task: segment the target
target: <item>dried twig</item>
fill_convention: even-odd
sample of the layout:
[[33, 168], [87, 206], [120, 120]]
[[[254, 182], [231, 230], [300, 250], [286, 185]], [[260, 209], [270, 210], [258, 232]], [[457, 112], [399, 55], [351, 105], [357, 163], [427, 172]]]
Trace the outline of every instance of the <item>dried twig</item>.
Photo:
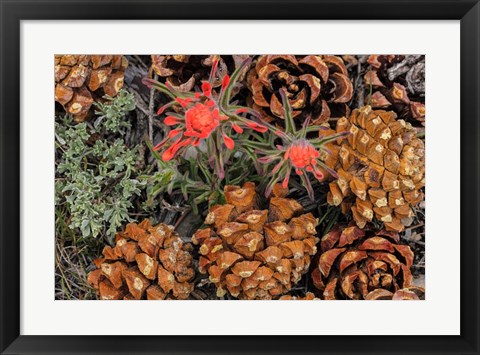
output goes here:
[[134, 58], [138, 61], [140, 65], [144, 67], [145, 70], [146, 68], [147, 72], [149, 68], [142, 59], [139, 55], [133, 55]]
[[148, 108], [145, 103], [141, 96], [137, 91], [130, 87], [128, 87], [128, 91], [134, 95], [136, 102], [136, 108], [137, 108], [144, 113], [147, 117], [149, 116], [149, 112]]
[[190, 212], [191, 210], [191, 208], [187, 207], [182, 213], [175, 223], [174, 227], [176, 230], [179, 225], [185, 218]]
[[[150, 141], [153, 141], [153, 130], [154, 102], [154, 98], [155, 88], [151, 87], [153, 88], [150, 88], [150, 95], [148, 111], [148, 134]], [[153, 80], [157, 80], [158, 78], [157, 74], [154, 74]]]

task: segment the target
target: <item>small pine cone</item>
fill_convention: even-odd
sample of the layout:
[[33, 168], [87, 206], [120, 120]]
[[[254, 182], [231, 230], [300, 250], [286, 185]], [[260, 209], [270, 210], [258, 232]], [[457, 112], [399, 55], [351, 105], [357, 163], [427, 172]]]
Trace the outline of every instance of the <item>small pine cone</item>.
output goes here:
[[285, 198], [286, 191], [280, 187], [274, 188], [273, 196], [269, 202], [269, 209], [259, 210], [254, 183], [246, 183], [242, 186], [226, 186], [224, 190], [227, 204], [212, 206], [204, 222], [210, 227], [199, 230], [192, 236], [192, 242], [200, 246], [199, 271], [204, 274], [208, 273], [210, 281], [217, 287], [217, 296], [222, 297], [227, 293], [236, 298], [249, 300], [256, 299], [275, 299], [291, 290], [292, 286], [299, 282], [303, 274], [307, 272], [310, 265], [310, 256], [316, 254], [316, 227], [318, 222], [311, 213], [302, 214], [303, 208], [296, 200]]
[[349, 118], [341, 118], [337, 123], [337, 132], [350, 131], [349, 135], [338, 140], [336, 145], [331, 143], [327, 148], [332, 153], [325, 162], [328, 166], [337, 172], [338, 178], [330, 184], [330, 190], [327, 196], [328, 203], [337, 206], [341, 205], [343, 213], [352, 212], [354, 220], [360, 228], [364, 228], [367, 222], [371, 222], [374, 217], [385, 225], [388, 230], [400, 232], [409, 222], [413, 214], [411, 207], [416, 205], [423, 200], [423, 193], [419, 190], [425, 186], [425, 151], [423, 141], [416, 137], [416, 129], [403, 120], [397, 120], [395, 112], [373, 111], [369, 105], [362, 108], [354, 110]]
[[413, 261], [414, 255], [409, 246], [400, 244], [400, 239], [397, 233], [383, 231], [376, 233], [360, 229], [356, 226], [344, 227], [337, 227], [321, 238], [319, 255], [315, 262], [317, 264], [311, 275], [314, 286], [322, 292], [323, 298], [327, 300], [342, 299], [375, 299], [374, 295], [382, 293], [379, 289], [383, 290], [383, 295], [392, 294], [401, 289], [411, 287], [412, 277], [410, 269]]
[[124, 80], [124, 72], [128, 65], [128, 61], [124, 56], [118, 55], [55, 55], [55, 101], [58, 102], [65, 108], [66, 112], [71, 114], [77, 122], [81, 122], [87, 119], [93, 103], [102, 98], [105, 94], [114, 98], [123, 86]]
[[424, 125], [425, 123], [425, 56], [421, 55], [396, 56], [394, 55], [370, 55], [367, 61], [371, 68], [364, 76], [365, 88], [367, 93], [373, 92], [367, 99], [372, 107], [391, 110], [397, 113], [399, 117], [410, 122], [417, 121]]
[[187, 299], [193, 290], [192, 281], [195, 275], [192, 256], [190, 252], [192, 248], [190, 244], [184, 244], [178, 234], [173, 231], [173, 227], [162, 224], [153, 227], [147, 219], [139, 224], [129, 222], [124, 232], [117, 233], [115, 239], [116, 243], [115, 247], [105, 246], [102, 257], [94, 261], [98, 269], [89, 273], [88, 282], [97, 292], [99, 299], [133, 299], [137, 300], [144, 299], [152, 300], [175, 299]]
[[220, 56], [216, 55], [151, 55], [152, 65], [153, 71], [162, 79], [162, 78], [174, 88], [179, 91], [186, 92], [192, 91], [195, 86], [201, 84], [201, 80], [208, 80], [211, 70], [212, 62], [216, 57], [219, 61], [213, 84], [214, 88], [221, 86], [224, 76], [232, 73], [250, 56], [246, 55], [224, 55]]
[[292, 114], [299, 127], [308, 116], [313, 124], [320, 124], [326, 122], [331, 117], [340, 117], [349, 113], [347, 103], [352, 98], [353, 86], [342, 58], [335, 56], [325, 56], [309, 55], [305, 56], [283, 55], [266, 55], [260, 56], [254, 68], [248, 73], [247, 80], [251, 92], [253, 103], [253, 107], [260, 112], [265, 120], [280, 127], [284, 127], [283, 107], [279, 89], [282, 88], [285, 92], [293, 111]]

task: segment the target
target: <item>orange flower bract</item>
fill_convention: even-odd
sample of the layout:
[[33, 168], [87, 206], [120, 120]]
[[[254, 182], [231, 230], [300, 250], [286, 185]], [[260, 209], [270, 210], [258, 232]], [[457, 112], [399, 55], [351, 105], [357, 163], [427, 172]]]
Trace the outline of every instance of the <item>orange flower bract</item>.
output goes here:
[[197, 103], [197, 104], [188, 110], [187, 110], [185, 114], [186, 130], [184, 134], [186, 136], [201, 138], [207, 138], [216, 127], [218, 127], [220, 120], [218, 109], [211, 109], [211, 107], [201, 103]]

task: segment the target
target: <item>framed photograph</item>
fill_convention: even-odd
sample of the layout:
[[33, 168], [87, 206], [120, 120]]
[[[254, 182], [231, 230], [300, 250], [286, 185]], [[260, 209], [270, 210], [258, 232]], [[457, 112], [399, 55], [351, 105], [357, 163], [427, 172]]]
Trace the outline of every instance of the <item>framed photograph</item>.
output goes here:
[[479, 233], [478, 210], [480, 6], [475, 0], [395, 1], [234, 1], [64, 2], [0, 0], [2, 35], [0, 45], [1, 69], [0, 280], [0, 354], [144, 354], [217, 353], [394, 354], [479, 354]]

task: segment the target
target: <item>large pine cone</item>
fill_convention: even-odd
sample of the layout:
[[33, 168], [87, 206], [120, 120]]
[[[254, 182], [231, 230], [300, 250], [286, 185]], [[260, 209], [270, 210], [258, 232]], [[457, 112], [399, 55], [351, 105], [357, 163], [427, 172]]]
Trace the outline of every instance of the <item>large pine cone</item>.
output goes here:
[[425, 121], [425, 56], [421, 55], [395, 56], [396, 55], [370, 55], [367, 61], [371, 65], [371, 69], [364, 75], [365, 87], [368, 93], [372, 87], [373, 91], [370, 100], [370, 105], [374, 108], [381, 108], [395, 111], [399, 117], [411, 122], [415, 119], [424, 125]]
[[193, 243], [200, 245], [199, 272], [208, 273], [210, 281], [217, 286], [217, 296], [222, 297], [227, 293], [239, 299], [261, 299], [266, 300], [276, 298], [288, 292], [301, 278], [303, 274], [307, 272], [310, 265], [310, 256], [315, 254], [317, 241], [315, 228], [318, 222], [311, 213], [302, 214], [302, 206], [295, 200], [285, 198], [286, 192], [278, 184], [274, 189], [274, 196], [270, 199], [268, 209], [259, 210], [254, 183], [247, 183], [242, 186], [225, 186], [226, 204], [212, 207], [205, 221], [209, 228], [198, 230], [192, 238]]
[[322, 238], [320, 245], [321, 249], [318, 260], [318, 266], [312, 271], [312, 279], [315, 287], [321, 291], [324, 299], [330, 300], [337, 299], [374, 299], [372, 292], [379, 293], [378, 289], [382, 289], [384, 296], [390, 294], [390, 298], [396, 291], [412, 286], [412, 275], [410, 269], [413, 261], [414, 255], [409, 246], [399, 244], [400, 239], [397, 233], [383, 231], [376, 233], [365, 231], [354, 225], [346, 228], [336, 227]]
[[116, 234], [116, 247], [105, 246], [102, 257], [94, 261], [98, 269], [89, 273], [88, 282], [97, 292], [100, 300], [137, 299], [160, 300], [167, 299], [187, 299], [193, 290], [192, 280], [195, 274], [191, 252], [192, 248], [191, 244], [183, 243], [178, 234], [173, 231], [173, 227], [162, 224], [153, 227], [147, 219], [139, 224], [131, 223], [127, 225], [125, 231]]
[[327, 196], [328, 203], [336, 206], [341, 205], [344, 213], [351, 211], [358, 226], [362, 228], [375, 217], [389, 230], [401, 232], [413, 215], [411, 207], [416, 205], [423, 200], [423, 194], [420, 190], [425, 184], [424, 174], [425, 170], [424, 147], [424, 142], [416, 137], [416, 130], [408, 123], [403, 120], [396, 120], [395, 112], [373, 111], [369, 105], [362, 108], [354, 110], [349, 118], [342, 118], [337, 123], [336, 132], [350, 131], [350, 135], [340, 139], [339, 145], [329, 144], [328, 148], [331, 153], [325, 161], [327, 165], [338, 173], [338, 179], [330, 184], [330, 191]]
[[201, 84], [201, 80], [208, 80], [211, 70], [212, 62], [215, 57], [219, 59], [217, 70], [212, 85], [214, 87], [219, 87], [222, 83], [223, 77], [228, 74], [232, 74], [250, 55], [224, 55], [220, 56], [212, 55], [151, 55], [152, 65], [153, 71], [161, 78], [162, 78], [178, 91], [185, 92], [192, 91], [195, 86]]
[[252, 93], [253, 107], [260, 112], [266, 121], [271, 122], [284, 128], [283, 107], [279, 89], [284, 89], [293, 110], [292, 115], [300, 124], [309, 116], [313, 124], [320, 124], [327, 121], [331, 117], [340, 117], [348, 114], [348, 108], [346, 104], [352, 97], [353, 89], [347, 70], [342, 59], [336, 56], [321, 56], [311, 55], [305, 56], [283, 55], [266, 55], [260, 56], [254, 68], [248, 73], [247, 82]]
[[123, 86], [124, 80], [124, 73], [128, 63], [127, 59], [123, 56], [119, 55], [55, 55], [55, 100], [63, 106], [67, 112], [71, 114], [77, 122], [84, 121], [88, 115], [93, 102], [105, 95], [115, 97]]

